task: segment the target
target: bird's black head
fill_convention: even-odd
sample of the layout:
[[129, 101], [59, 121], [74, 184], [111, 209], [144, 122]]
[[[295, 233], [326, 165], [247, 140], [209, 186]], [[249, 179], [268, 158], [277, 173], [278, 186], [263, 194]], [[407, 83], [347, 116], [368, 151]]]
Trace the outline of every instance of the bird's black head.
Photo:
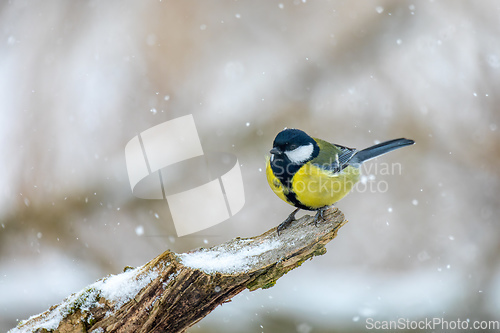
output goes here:
[[319, 153], [319, 148], [315, 140], [301, 130], [297, 129], [285, 129], [279, 133], [278, 133], [273, 143], [273, 147], [270, 152], [272, 155], [270, 160], [274, 160], [275, 158], [282, 159], [293, 164], [302, 164], [316, 157]]

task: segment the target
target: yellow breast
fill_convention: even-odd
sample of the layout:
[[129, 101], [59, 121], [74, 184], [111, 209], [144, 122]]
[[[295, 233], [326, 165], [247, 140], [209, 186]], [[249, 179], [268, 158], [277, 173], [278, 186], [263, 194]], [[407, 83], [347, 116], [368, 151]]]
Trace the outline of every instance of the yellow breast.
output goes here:
[[313, 210], [326, 206], [332, 205], [337, 202], [349, 193], [358, 181], [360, 176], [360, 170], [352, 166], [348, 166], [339, 173], [334, 173], [318, 167], [313, 164], [307, 163], [297, 171], [292, 180], [292, 189], [285, 188], [278, 179], [274, 175], [270, 166], [269, 160], [267, 160], [266, 169], [266, 173], [268, 182], [273, 191], [283, 200], [289, 204], [294, 205], [286, 196], [291, 190], [299, 202], [303, 205]]
[[303, 205], [316, 209], [326, 206], [332, 205], [340, 200], [350, 192], [359, 179], [360, 173], [359, 169], [352, 166], [348, 166], [338, 173], [329, 172], [312, 164], [307, 163], [293, 176], [292, 186], [297, 198]]
[[294, 205], [286, 198], [286, 194], [288, 194], [288, 189], [284, 187], [277, 177], [276, 178], [271, 168], [270, 161], [268, 156], [266, 156], [266, 174], [268, 183], [271, 188], [276, 195], [283, 200], [288, 203]]

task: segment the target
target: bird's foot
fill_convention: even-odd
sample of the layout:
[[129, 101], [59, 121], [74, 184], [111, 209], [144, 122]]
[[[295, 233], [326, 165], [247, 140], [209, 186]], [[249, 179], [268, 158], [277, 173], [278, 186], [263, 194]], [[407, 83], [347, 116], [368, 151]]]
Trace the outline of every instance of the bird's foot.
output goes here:
[[277, 227], [277, 233], [279, 237], [280, 233], [281, 232], [287, 228], [292, 222], [296, 221], [295, 215], [300, 209], [301, 208], [297, 208]]
[[315, 226], [318, 227], [318, 222], [319, 224], [320, 220], [322, 221], [326, 220], [324, 218], [324, 213], [329, 207], [328, 205], [317, 210], [317, 212], [313, 220]]

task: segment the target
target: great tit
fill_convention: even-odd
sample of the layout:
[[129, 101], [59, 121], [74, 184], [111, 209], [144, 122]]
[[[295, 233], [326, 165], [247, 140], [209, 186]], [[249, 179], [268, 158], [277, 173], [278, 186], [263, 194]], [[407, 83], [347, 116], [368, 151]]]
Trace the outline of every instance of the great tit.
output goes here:
[[317, 211], [314, 220], [316, 225], [323, 216], [324, 210], [337, 202], [349, 193], [360, 178], [360, 165], [366, 161], [396, 149], [414, 144], [413, 140], [402, 138], [380, 143], [362, 150], [358, 150], [335, 144], [329, 143], [323, 140], [311, 137], [303, 131], [298, 129], [284, 129], [274, 138], [273, 147], [270, 151], [271, 157], [267, 158], [266, 167], [267, 180], [271, 188], [278, 197], [291, 205], [297, 207], [277, 228], [278, 235], [295, 220], [295, 215], [300, 209]]

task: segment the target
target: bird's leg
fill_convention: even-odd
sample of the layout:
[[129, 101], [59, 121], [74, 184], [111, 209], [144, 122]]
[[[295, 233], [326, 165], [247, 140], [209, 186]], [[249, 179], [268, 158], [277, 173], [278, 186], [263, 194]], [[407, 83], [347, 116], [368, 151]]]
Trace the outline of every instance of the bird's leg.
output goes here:
[[301, 208], [297, 208], [277, 227], [277, 233], [279, 237], [280, 232], [286, 229], [292, 222], [296, 220], [295, 215], [300, 209]]
[[324, 213], [329, 207], [327, 206], [321, 207], [323, 208], [318, 209], [313, 221], [314, 221], [315, 226], [317, 227], [320, 220], [324, 220]]

